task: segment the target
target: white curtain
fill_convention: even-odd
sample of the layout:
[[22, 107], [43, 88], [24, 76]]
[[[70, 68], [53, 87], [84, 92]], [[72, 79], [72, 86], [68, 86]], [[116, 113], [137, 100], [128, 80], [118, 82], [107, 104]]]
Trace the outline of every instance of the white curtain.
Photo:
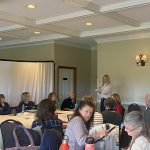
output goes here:
[[0, 78], [0, 93], [4, 94], [7, 102], [12, 106], [17, 106], [20, 101], [22, 92], [30, 92], [31, 96], [31, 100], [35, 102], [37, 104], [43, 99], [48, 97], [48, 95], [52, 90], [53, 92], [54, 84], [54, 62], [22, 62], [4, 61], [0, 61], [0, 71], [1, 69]]

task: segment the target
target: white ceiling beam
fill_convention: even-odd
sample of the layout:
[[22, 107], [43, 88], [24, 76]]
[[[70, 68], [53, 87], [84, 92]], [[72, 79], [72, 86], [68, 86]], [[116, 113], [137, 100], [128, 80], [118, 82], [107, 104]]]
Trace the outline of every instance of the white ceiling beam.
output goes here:
[[[104, 5], [100, 10], [100, 6], [97, 4], [91, 1], [83, 0], [64, 0], [70, 2], [71, 4], [71, 2], [75, 4], [77, 4], [81, 7], [87, 10], [89, 10], [95, 13], [101, 13], [103, 15], [112, 19], [123, 23], [129, 25], [136, 27], [140, 26], [140, 23], [137, 21], [133, 19], [126, 16], [120, 14], [116, 12], [112, 12], [112, 10], [110, 14], [108, 10], [108, 12], [103, 9]], [[110, 4], [109, 6], [111, 6]]]
[[26, 27], [34, 28], [35, 29], [39, 29], [45, 31], [53, 32], [57, 33], [71, 36], [75, 37], [79, 37], [80, 36], [80, 32], [78, 31], [74, 31], [67, 28], [62, 27], [53, 25], [49, 25], [48, 29], [47, 27], [42, 27], [42, 23], [39, 27], [39, 24], [36, 24], [36, 20], [32, 19], [19, 16], [11, 14], [6, 12], [0, 11], [0, 20], [7, 21], [5, 22], [13, 23], [25, 26]]
[[91, 1], [85, 0], [64, 0], [65, 2], [72, 3], [81, 7], [87, 10], [89, 10], [96, 13], [100, 11], [100, 6], [97, 4]]
[[36, 22], [35, 21], [35, 20], [28, 18], [23, 17], [11, 14], [6, 12], [0, 11], [0, 20], [6, 21], [7, 22], [21, 25], [30, 26], [34, 26]]
[[114, 20], [121, 22], [127, 25], [130, 25], [134, 27], [139, 27], [140, 25], [141, 24], [137, 21], [133, 19], [126, 16], [120, 14], [116, 12], [110, 12], [106, 13], [103, 13], [103, 15]]
[[149, 30], [150, 28], [150, 22], [146, 23], [141, 24], [141, 26], [137, 27], [127, 26], [129, 25], [121, 26], [113, 27], [109, 28], [105, 28], [98, 30], [90, 31], [86, 31], [81, 33], [81, 37], [97, 36], [109, 35], [114, 34], [118, 34], [128, 32], [136, 31], [140, 31]]
[[105, 12], [109, 12], [121, 10], [128, 9], [130, 8], [143, 6], [148, 5], [150, 4], [150, 0], [127, 0], [129, 1], [124, 1], [117, 3], [112, 4], [103, 6], [101, 6], [101, 8], [100, 12], [104, 13]]

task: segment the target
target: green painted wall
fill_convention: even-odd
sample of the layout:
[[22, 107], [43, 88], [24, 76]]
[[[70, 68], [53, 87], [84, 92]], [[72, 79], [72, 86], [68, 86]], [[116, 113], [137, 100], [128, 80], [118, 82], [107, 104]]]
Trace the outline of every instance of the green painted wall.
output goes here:
[[138, 67], [136, 64], [135, 60], [135, 56], [140, 53], [146, 53], [149, 57], [149, 61], [150, 59], [150, 39], [139, 39], [135, 40], [131, 40], [116, 42], [104, 43], [98, 44], [98, 50], [97, 61], [98, 67], [97, 65], [98, 84], [101, 82], [101, 79], [104, 74], [108, 74], [110, 75], [113, 86], [113, 92], [116, 92], [120, 94], [122, 101], [129, 102], [133, 101], [139, 103], [144, 104], [144, 96], [149, 90], [150, 92], [150, 63], [148, 62], [145, 67]]
[[59, 66], [63, 66], [76, 67], [77, 69], [77, 89], [76, 87], [77, 93], [77, 99], [79, 99], [83, 96], [87, 94], [89, 95], [90, 93], [90, 89], [91, 71], [91, 50], [83, 49], [84, 48], [79, 48], [68, 46], [57, 44], [55, 44], [55, 52], [54, 56], [56, 63], [56, 69], [58, 65]]
[[22, 46], [17, 47], [4, 49], [0, 49], [0, 59], [4, 59], [19, 60], [24, 60], [33, 61], [31, 60], [39, 61], [50, 60], [54, 60], [54, 44], [45, 44], [41, 45], [37, 45], [25, 46], [20, 47]]

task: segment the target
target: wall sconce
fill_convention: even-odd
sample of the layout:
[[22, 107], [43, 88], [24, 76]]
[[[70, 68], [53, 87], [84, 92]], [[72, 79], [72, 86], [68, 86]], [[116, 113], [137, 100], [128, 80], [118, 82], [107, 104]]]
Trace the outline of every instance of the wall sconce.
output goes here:
[[145, 64], [147, 60], [147, 56], [144, 54], [140, 53], [139, 55], [136, 55], [136, 62], [137, 66], [145, 66]]

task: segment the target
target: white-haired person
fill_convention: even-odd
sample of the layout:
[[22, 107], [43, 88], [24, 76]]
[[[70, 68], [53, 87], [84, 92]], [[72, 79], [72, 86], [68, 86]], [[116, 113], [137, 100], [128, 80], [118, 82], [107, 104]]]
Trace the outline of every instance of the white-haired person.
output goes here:
[[75, 93], [74, 92], [70, 92], [69, 95], [69, 97], [63, 100], [62, 104], [61, 105], [61, 110], [65, 110], [68, 111], [76, 109], [75, 108], [75, 102], [76, 104], [75, 97]]
[[128, 150], [150, 150], [150, 133], [149, 126], [145, 120], [144, 121], [144, 116], [138, 111], [133, 111], [129, 113], [125, 116], [124, 123], [125, 127], [125, 131], [127, 131], [128, 135], [132, 137], [131, 143], [130, 144]]

